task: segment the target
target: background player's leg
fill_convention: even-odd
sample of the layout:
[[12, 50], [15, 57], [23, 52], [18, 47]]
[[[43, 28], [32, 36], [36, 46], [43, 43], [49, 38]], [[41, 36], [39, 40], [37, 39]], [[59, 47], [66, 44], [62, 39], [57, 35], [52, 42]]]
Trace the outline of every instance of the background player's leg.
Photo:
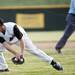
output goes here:
[[58, 50], [59, 50], [64, 47], [64, 46], [66, 43], [68, 39], [72, 34], [74, 31], [74, 27], [71, 25], [67, 25], [66, 29], [65, 30], [64, 34], [61, 39], [60, 39], [56, 45], [55, 49]]
[[61, 39], [60, 39], [56, 45], [55, 49], [59, 52], [57, 53], [61, 53], [61, 48], [63, 48], [67, 41], [70, 36], [71, 36], [75, 29], [75, 16], [71, 15], [73, 14], [68, 14], [66, 20], [67, 21], [67, 25], [65, 29], [64, 34]]

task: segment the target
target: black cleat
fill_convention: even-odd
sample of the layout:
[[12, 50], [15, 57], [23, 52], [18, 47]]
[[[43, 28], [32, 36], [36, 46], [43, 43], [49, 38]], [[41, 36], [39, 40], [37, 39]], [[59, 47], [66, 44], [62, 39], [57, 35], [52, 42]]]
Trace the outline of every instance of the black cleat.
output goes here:
[[57, 48], [56, 46], [55, 50], [56, 50], [58, 54], [62, 54], [63, 55], [63, 53], [62, 53], [61, 48]]
[[63, 71], [63, 67], [59, 64], [61, 63], [55, 62], [53, 59], [51, 63], [51, 64], [53, 68], [54, 68], [59, 71]]
[[8, 67], [7, 69], [4, 69], [0, 70], [0, 72], [9, 72], [9, 71]]

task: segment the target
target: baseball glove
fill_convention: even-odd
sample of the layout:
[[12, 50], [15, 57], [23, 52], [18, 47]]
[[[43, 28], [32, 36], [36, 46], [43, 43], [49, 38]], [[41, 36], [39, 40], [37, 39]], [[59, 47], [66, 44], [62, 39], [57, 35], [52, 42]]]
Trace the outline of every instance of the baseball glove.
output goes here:
[[14, 64], [18, 65], [23, 64], [25, 60], [24, 59], [22, 56], [20, 59], [16, 59], [16, 57], [12, 57], [14, 58], [11, 58], [11, 60]]

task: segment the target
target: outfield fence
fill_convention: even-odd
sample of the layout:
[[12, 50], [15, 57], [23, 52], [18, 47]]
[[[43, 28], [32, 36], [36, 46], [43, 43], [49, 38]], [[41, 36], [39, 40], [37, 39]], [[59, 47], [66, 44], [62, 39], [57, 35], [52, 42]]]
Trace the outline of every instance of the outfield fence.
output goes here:
[[[28, 32], [28, 33], [30, 37], [34, 43], [35, 44], [40, 48], [43, 49], [54, 49], [55, 47], [55, 46], [63, 34], [65, 32], [61, 31], [51, 31], [53, 32], [48, 31], [50, 32]], [[75, 38], [75, 33], [73, 33], [68, 40], [63, 48], [69, 48], [70, 49], [75, 48], [75, 40], [74, 36]]]

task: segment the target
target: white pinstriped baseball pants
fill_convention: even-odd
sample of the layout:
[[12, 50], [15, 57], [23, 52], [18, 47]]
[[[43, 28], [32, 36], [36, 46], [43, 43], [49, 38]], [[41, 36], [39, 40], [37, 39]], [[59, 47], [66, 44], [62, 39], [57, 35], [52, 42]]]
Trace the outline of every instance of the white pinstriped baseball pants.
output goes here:
[[2, 45], [1, 43], [0, 46], [0, 70], [7, 69], [8, 67], [8, 65], [7, 64], [4, 56], [3, 53], [5, 49]]
[[[53, 59], [54, 58], [50, 56], [45, 53], [41, 50], [36, 47], [32, 42], [30, 38], [29, 38], [27, 34], [24, 30], [25, 29], [19, 28], [20, 30], [23, 34], [22, 40], [23, 39], [25, 44], [25, 48], [27, 48], [27, 52], [28, 51], [32, 54], [38, 57], [44, 61], [48, 62], [50, 64]], [[7, 68], [7, 64], [6, 63], [3, 55], [2, 54], [0, 59], [1, 61], [0, 62], [2, 62], [2, 64], [0, 64], [1, 66], [5, 65]], [[15, 37], [10, 43], [18, 45], [19, 42]]]

